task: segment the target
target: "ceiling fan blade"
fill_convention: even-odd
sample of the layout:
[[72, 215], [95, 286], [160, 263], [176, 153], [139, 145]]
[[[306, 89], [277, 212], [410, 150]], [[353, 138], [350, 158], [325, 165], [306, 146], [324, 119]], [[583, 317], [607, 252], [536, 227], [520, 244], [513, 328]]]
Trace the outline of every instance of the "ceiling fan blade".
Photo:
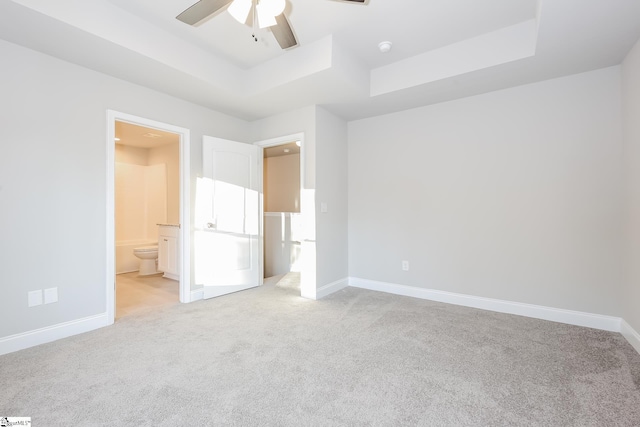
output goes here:
[[366, 1], [364, 0], [342, 0], [345, 1], [358, 2], [363, 3]]
[[291, 27], [284, 13], [283, 13], [275, 17], [277, 25], [270, 27], [272, 32], [276, 39], [282, 49], [286, 49], [297, 45], [298, 44], [294, 35]]
[[232, 0], [200, 0], [184, 11], [175, 18], [189, 25], [194, 25], [205, 19], [216, 12], [232, 2]]

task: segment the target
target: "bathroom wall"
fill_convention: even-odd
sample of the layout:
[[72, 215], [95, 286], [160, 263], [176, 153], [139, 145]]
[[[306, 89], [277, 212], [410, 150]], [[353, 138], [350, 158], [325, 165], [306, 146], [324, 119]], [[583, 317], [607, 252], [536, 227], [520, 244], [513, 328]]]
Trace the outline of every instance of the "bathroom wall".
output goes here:
[[[168, 201], [168, 167], [163, 161], [166, 156], [155, 156], [151, 162], [151, 153], [158, 149], [142, 148], [115, 144], [115, 186], [116, 242], [133, 241], [153, 241], [157, 239], [157, 223], [167, 223]], [[179, 200], [175, 200], [173, 204], [179, 204]]]
[[[140, 261], [132, 254], [133, 248], [157, 242], [158, 223], [180, 224], [179, 206], [180, 208], [179, 143], [175, 143], [151, 148], [142, 148], [119, 144], [115, 144], [116, 212], [116, 274], [137, 271]], [[148, 197], [155, 192], [155, 197]]]
[[166, 222], [172, 224], [180, 224], [180, 163], [179, 144], [175, 143], [149, 149], [148, 154], [148, 165], [162, 164], [166, 165], [167, 181], [167, 217]]
[[300, 212], [300, 154], [290, 154], [283, 156], [270, 157], [264, 159], [264, 208], [265, 212]]
[[115, 161], [120, 163], [124, 163], [145, 166], [149, 164], [149, 149], [145, 148], [136, 147], [119, 144], [115, 144]]
[[147, 166], [147, 165], [166, 164], [167, 190], [167, 223], [176, 224], [180, 224], [180, 216], [179, 212], [180, 204], [180, 172], [179, 167], [180, 163], [179, 144], [175, 143], [153, 148], [143, 148], [127, 146], [120, 144], [115, 144], [115, 158], [116, 162], [126, 163]]
[[149, 245], [157, 242], [158, 230], [157, 224], [167, 222], [167, 189], [166, 168], [165, 164], [159, 164], [146, 166], [115, 162], [115, 226], [116, 268], [117, 274], [139, 270], [139, 261], [132, 252], [136, 247]]
[[[150, 183], [161, 188], [151, 193], [156, 194], [166, 192], [166, 179], [164, 171], [152, 171], [149, 166], [144, 166], [115, 162], [115, 196], [116, 242], [154, 240], [154, 233], [150, 226], [152, 222], [148, 219], [166, 218], [166, 194], [161, 201], [152, 201], [147, 189]], [[162, 182], [157, 182], [156, 178], [158, 174], [162, 174]], [[160, 164], [152, 168], [161, 168]]]

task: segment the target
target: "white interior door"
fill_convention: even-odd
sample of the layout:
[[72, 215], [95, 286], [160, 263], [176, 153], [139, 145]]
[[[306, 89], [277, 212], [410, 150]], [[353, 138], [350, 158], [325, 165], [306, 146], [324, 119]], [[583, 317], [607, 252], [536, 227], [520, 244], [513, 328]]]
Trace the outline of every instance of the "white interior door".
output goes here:
[[204, 285], [204, 298], [210, 298], [258, 286], [260, 282], [260, 250], [259, 246], [260, 224], [260, 180], [259, 147], [252, 145], [205, 136], [203, 140], [203, 178], [198, 180], [196, 206], [196, 224], [194, 248], [195, 256], [195, 283]]

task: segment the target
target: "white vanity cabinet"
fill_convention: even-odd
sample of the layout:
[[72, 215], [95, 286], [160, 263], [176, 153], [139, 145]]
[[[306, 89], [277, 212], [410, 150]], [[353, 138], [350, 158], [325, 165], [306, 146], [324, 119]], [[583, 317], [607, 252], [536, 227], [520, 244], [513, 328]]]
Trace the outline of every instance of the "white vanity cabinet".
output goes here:
[[163, 278], [164, 277], [175, 280], [180, 280], [180, 256], [179, 233], [179, 226], [175, 225], [159, 225], [158, 258], [158, 270], [164, 272]]

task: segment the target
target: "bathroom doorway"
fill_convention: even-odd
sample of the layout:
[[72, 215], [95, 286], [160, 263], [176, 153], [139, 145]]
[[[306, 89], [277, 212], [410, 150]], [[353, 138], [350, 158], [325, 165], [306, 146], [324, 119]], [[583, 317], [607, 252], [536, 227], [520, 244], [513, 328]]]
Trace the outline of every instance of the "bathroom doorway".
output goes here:
[[159, 258], [178, 255], [174, 252], [165, 254], [168, 245], [159, 245], [159, 241], [166, 241], [170, 237], [161, 236], [167, 227], [179, 227], [180, 221], [180, 138], [179, 134], [150, 128], [122, 121], [115, 122], [115, 221], [116, 319], [148, 307], [158, 307], [179, 302], [179, 275], [158, 265]]
[[188, 130], [120, 113], [109, 111], [108, 153], [107, 278], [107, 311], [111, 321], [138, 311], [188, 300], [189, 274], [184, 272], [183, 265], [189, 266], [188, 255], [183, 249], [184, 245], [189, 245], [189, 235], [183, 231], [188, 224], [189, 175], [188, 166]]
[[295, 136], [259, 143], [263, 148], [263, 270], [263, 276], [266, 283], [282, 279], [288, 283], [294, 283], [299, 290], [302, 267], [302, 245], [303, 239], [302, 202], [303, 174], [302, 135]]

